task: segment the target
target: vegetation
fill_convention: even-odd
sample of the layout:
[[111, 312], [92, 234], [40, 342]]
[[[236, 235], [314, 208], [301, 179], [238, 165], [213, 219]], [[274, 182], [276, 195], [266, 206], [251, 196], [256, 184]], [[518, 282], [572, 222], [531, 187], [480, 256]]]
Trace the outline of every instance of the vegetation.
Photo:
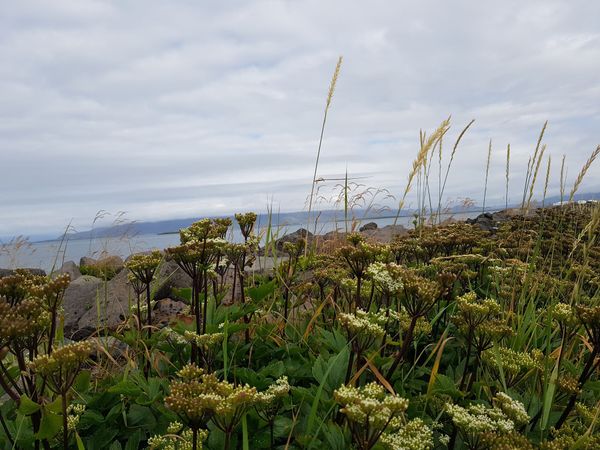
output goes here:
[[[126, 264], [138, 300], [129, 319], [110, 336], [128, 345], [124, 354], [116, 355], [107, 350], [105, 335], [74, 343], [64, 342], [61, 327], [61, 300], [69, 279], [65, 276], [51, 279], [21, 271], [0, 280], [0, 383], [6, 399], [0, 407], [2, 448], [170, 449], [287, 448], [383, 449], [484, 448], [597, 448], [600, 444], [596, 424], [600, 394], [597, 370], [600, 360], [600, 249], [597, 242], [600, 206], [571, 204], [515, 215], [493, 233], [460, 222], [418, 228], [388, 244], [374, 244], [353, 232], [326, 254], [314, 248], [304, 257], [304, 240], [284, 246], [286, 254], [273, 271], [259, 276], [246, 270], [258, 253], [258, 238], [253, 234], [254, 214], [236, 216], [246, 242], [233, 244], [224, 239], [231, 222], [203, 219], [181, 233], [181, 246], [133, 258]], [[149, 284], [165, 258], [174, 260], [191, 277], [189, 313], [161, 329], [152, 323]], [[223, 282], [230, 273], [236, 284]]]

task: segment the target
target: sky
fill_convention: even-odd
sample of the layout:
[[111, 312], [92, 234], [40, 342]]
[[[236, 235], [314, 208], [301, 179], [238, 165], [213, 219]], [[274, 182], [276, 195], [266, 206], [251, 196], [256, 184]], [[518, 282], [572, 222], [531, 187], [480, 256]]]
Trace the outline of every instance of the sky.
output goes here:
[[[322, 118], [330, 79], [339, 55], [344, 59], [328, 118], [317, 176], [327, 179], [343, 177], [346, 171], [366, 188], [386, 189], [398, 199], [405, 188], [409, 169], [419, 148], [419, 130], [431, 132], [450, 115], [452, 125], [443, 146], [444, 166], [458, 133], [472, 119], [476, 120], [457, 149], [443, 202], [457, 202], [466, 197], [482, 201], [489, 140], [492, 144], [487, 204], [504, 203], [506, 145], [511, 143], [510, 201], [520, 200], [528, 160], [544, 122], [549, 120], [544, 140], [552, 159], [549, 195], [558, 193], [561, 155], [566, 155], [568, 187], [600, 140], [600, 1], [376, 1], [283, 1], [21, 0], [0, 2], [0, 236], [53, 233], [71, 223], [76, 230], [89, 229], [98, 211], [125, 212], [130, 220], [155, 220], [221, 214], [250, 210], [264, 212], [269, 204], [281, 211], [301, 210], [310, 191]], [[600, 164], [597, 160], [579, 191], [600, 191]], [[335, 192], [335, 180], [322, 183], [321, 192]]]

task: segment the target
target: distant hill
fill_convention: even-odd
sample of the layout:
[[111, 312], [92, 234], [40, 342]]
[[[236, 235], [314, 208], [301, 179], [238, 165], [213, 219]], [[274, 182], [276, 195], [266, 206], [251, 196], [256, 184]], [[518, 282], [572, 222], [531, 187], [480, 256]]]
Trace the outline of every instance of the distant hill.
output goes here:
[[[68, 239], [82, 239], [116, 237], [139, 235], [175, 233], [181, 229], [189, 226], [201, 217], [175, 219], [147, 222], [134, 222], [110, 226], [99, 227], [91, 230], [67, 234]], [[274, 214], [272, 218], [272, 226], [290, 225], [306, 226], [308, 215], [306, 211]], [[382, 211], [353, 210], [353, 216], [361, 220], [378, 219], [395, 216], [396, 209], [392, 208]], [[337, 210], [324, 210], [311, 212], [311, 223], [318, 217], [319, 222], [343, 221], [344, 212]], [[481, 206], [475, 205], [469, 207], [457, 206], [450, 208], [449, 214], [457, 213], [474, 212], [481, 210]], [[575, 195], [575, 200], [600, 200], [600, 193], [584, 193]], [[267, 214], [259, 214], [257, 220], [259, 227], [268, 225], [269, 218]], [[560, 196], [546, 197], [545, 204], [550, 205], [560, 201]], [[401, 216], [412, 216], [414, 210], [404, 209]], [[503, 209], [504, 205], [490, 206], [486, 210], [498, 210]], [[216, 217], [229, 217], [234, 220], [233, 214], [229, 216], [213, 216]], [[514, 204], [508, 206], [513, 207], [520, 205]]]

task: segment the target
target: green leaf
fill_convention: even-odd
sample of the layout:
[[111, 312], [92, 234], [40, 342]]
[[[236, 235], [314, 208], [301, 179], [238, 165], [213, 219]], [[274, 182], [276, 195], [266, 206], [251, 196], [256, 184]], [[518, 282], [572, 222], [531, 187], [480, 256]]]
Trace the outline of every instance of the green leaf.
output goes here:
[[125, 450], [138, 450], [139, 446], [140, 443], [143, 437], [143, 432], [140, 430], [136, 430], [134, 433], [130, 434], [129, 438], [125, 447]]
[[34, 402], [26, 395], [22, 395], [20, 399], [18, 411], [22, 414], [26, 415], [30, 415], [40, 410], [42, 406]]
[[89, 388], [91, 375], [91, 371], [87, 370], [84, 370], [79, 373], [75, 379], [73, 386], [74, 390], [80, 393], [86, 392]]
[[42, 415], [42, 417], [39, 431], [36, 435], [36, 439], [49, 439], [55, 436], [62, 428], [62, 418], [58, 415], [44, 409]]
[[129, 380], [123, 380], [108, 389], [108, 392], [116, 394], [120, 394], [132, 398], [134, 398], [142, 394], [142, 389], [137, 385], [133, 382]]
[[122, 450], [122, 447], [119, 441], [115, 441], [110, 445], [109, 450]]
[[276, 281], [277, 280], [273, 280], [255, 287], [246, 288], [246, 292], [251, 299], [255, 302], [259, 302], [261, 301], [270, 295], [275, 291]]
[[75, 432], [75, 436], [77, 447], [78, 450], [85, 450], [85, 447], [83, 442], [81, 438], [77, 432]]
[[150, 408], [141, 405], [133, 404], [130, 408], [127, 417], [128, 425], [132, 427], [138, 427], [143, 428], [150, 431], [155, 428], [156, 424], [156, 420]]
[[47, 404], [44, 408], [56, 414], [62, 414], [62, 398], [58, 397], [51, 403]]

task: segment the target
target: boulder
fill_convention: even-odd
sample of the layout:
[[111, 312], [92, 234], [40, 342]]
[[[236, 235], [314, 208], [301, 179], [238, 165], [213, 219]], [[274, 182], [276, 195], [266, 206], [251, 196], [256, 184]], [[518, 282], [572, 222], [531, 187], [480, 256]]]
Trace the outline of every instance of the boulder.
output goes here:
[[[101, 285], [97, 288], [97, 301], [94, 297], [94, 307], [84, 312], [78, 322], [78, 327], [83, 328], [88, 327], [95, 328], [98, 326], [102, 328], [114, 329], [129, 316], [129, 305], [135, 303], [135, 295], [128, 282], [127, 271], [122, 269], [115, 277], [108, 281], [101, 281]], [[100, 310], [98, 314], [98, 305]]]
[[493, 232], [497, 231], [499, 224], [506, 221], [510, 220], [511, 216], [516, 215], [506, 210], [493, 213], [483, 213], [472, 219], [466, 219], [466, 223], [476, 226], [484, 231]]
[[166, 324], [170, 323], [172, 319], [178, 315], [183, 313], [187, 308], [186, 303], [168, 298], [165, 298], [158, 301], [154, 307], [153, 316], [153, 322], [166, 325]]
[[370, 222], [360, 227], [359, 230], [361, 232], [373, 230], [375, 230], [379, 227], [378, 226], [375, 222]]
[[160, 266], [155, 276], [155, 279], [153, 287], [154, 299], [159, 300], [171, 297], [172, 299], [174, 294], [173, 289], [190, 288], [192, 283], [191, 278], [173, 261], [163, 261]]
[[79, 267], [83, 267], [88, 266], [86, 267], [93, 266], [97, 263], [97, 260], [93, 258], [85, 256], [81, 258], [80, 259]]
[[[71, 338], [73, 334], [81, 328], [79, 324], [81, 317], [90, 311], [96, 314], [96, 301], [100, 291], [103, 281], [97, 278], [87, 275], [83, 275], [70, 283], [65, 292], [63, 303], [63, 307], [65, 316], [64, 325], [64, 332], [66, 337]], [[94, 325], [93, 330], [96, 330]]]
[[276, 246], [277, 250], [282, 251], [285, 243], [289, 242], [291, 243], [295, 243], [302, 239], [307, 239], [310, 243], [314, 238], [314, 234], [303, 228], [301, 228], [292, 233], [287, 234], [282, 237], [276, 241]]
[[62, 274], [69, 274], [71, 281], [78, 279], [82, 275], [77, 265], [72, 261], [68, 261], [62, 264], [60, 269], [52, 273], [52, 277]]

